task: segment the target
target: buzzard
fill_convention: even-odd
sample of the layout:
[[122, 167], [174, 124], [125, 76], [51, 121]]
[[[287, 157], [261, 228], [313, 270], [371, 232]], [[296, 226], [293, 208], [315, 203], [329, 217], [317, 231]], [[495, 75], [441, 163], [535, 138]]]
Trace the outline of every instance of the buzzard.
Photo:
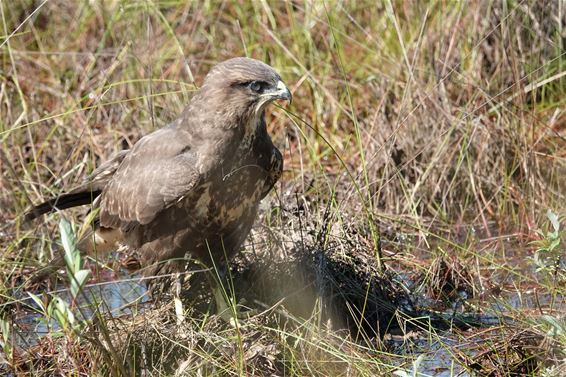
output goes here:
[[282, 155], [274, 145], [266, 129], [265, 114], [266, 106], [275, 100], [292, 100], [291, 94], [278, 73], [270, 66], [257, 60], [239, 57], [217, 64], [207, 75], [202, 86], [195, 94], [178, 119], [166, 126], [141, 138], [130, 150], [121, 151], [95, 170], [80, 187], [34, 207], [24, 216], [28, 221], [49, 212], [89, 204], [99, 210], [92, 231], [79, 241], [79, 249], [85, 253], [101, 255], [122, 245], [138, 254], [146, 275], [175, 271], [184, 266], [183, 259], [187, 254], [210, 266], [221, 266], [235, 254], [250, 231], [260, 203], [281, 176], [283, 165]]

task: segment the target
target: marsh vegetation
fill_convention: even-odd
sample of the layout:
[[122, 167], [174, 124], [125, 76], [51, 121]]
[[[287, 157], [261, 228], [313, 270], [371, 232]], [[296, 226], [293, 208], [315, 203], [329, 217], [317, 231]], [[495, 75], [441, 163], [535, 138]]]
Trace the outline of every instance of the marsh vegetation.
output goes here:
[[[564, 236], [566, 206], [566, 5], [563, 0], [451, 1], [238, 1], [51, 1], [1, 1], [0, 76], [0, 298], [0, 373], [11, 375], [112, 375], [441, 376], [474, 375], [489, 376], [566, 375], [566, 270]], [[55, 213], [36, 223], [22, 223], [22, 216], [31, 205], [76, 185], [103, 160], [175, 118], [213, 64], [234, 56], [250, 56], [275, 66], [294, 94], [292, 108], [273, 108], [268, 115], [269, 132], [285, 158], [284, 176], [263, 203], [261, 213], [240, 255], [231, 263], [229, 294], [259, 313], [232, 326], [218, 319], [198, 265], [190, 265], [179, 303], [172, 294], [149, 298], [130, 261], [119, 254], [105, 261], [83, 260], [74, 247], [74, 237], [89, 220], [84, 209], [65, 214]], [[30, 284], [28, 276], [64, 252], [68, 266], [45, 281]]]

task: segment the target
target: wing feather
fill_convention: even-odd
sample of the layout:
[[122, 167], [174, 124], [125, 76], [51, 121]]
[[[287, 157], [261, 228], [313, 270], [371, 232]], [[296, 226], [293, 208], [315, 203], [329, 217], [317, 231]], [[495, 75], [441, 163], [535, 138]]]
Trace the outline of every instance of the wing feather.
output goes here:
[[191, 147], [191, 140], [185, 133], [175, 128], [169, 127], [158, 130], [142, 138], [124, 159], [102, 194], [100, 220], [103, 227], [129, 227], [133, 221], [142, 224], [148, 224], [162, 211], [188, 193], [199, 181], [199, 175], [196, 166], [196, 156]]

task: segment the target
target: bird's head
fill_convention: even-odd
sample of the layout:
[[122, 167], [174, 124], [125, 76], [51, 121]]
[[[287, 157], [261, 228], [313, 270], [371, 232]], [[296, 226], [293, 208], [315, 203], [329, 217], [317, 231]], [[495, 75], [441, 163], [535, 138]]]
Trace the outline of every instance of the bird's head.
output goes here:
[[219, 63], [209, 72], [201, 89], [204, 96], [213, 98], [222, 105], [223, 111], [225, 116], [238, 118], [242, 122], [260, 116], [268, 104], [276, 100], [285, 100], [291, 103], [292, 95], [280, 76], [272, 67], [258, 60], [242, 57], [238, 57]]

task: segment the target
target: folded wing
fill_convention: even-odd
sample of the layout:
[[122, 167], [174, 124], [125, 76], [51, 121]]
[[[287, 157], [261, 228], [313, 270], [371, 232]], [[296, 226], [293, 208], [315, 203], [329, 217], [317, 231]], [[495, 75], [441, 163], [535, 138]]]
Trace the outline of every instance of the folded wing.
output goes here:
[[170, 127], [166, 127], [142, 138], [124, 159], [102, 192], [100, 208], [100, 225], [104, 227], [117, 228], [127, 228], [133, 223], [148, 224], [161, 212], [177, 201], [182, 199], [201, 179], [196, 166], [196, 156], [190, 144], [191, 140], [183, 131]]

